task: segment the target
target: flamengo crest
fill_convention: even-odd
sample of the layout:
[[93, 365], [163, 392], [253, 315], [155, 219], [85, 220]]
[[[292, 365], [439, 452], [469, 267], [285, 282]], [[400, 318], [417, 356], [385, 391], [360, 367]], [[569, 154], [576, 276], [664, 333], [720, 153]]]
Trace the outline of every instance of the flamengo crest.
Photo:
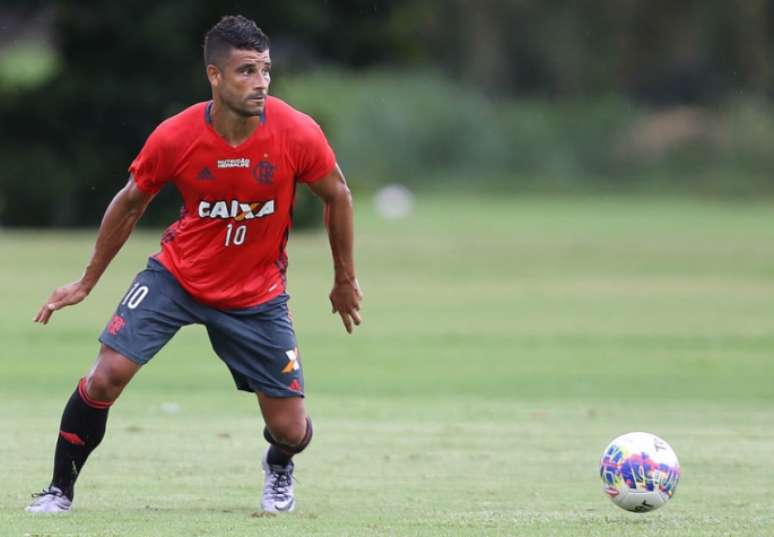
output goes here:
[[266, 159], [262, 159], [253, 169], [253, 176], [259, 183], [264, 184], [271, 184], [276, 166]]

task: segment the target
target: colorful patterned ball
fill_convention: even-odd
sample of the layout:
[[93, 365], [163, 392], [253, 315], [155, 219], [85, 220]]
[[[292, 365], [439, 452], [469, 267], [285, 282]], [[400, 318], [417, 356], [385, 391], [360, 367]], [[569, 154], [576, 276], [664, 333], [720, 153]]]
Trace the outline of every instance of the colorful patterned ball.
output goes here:
[[641, 513], [651, 511], [662, 506], [672, 498], [676, 490], [680, 476], [680, 468], [677, 456], [667, 442], [652, 433], [634, 432], [620, 436], [612, 441], [605, 450], [600, 461], [600, 473], [604, 491], [616, 505], [626, 510]]

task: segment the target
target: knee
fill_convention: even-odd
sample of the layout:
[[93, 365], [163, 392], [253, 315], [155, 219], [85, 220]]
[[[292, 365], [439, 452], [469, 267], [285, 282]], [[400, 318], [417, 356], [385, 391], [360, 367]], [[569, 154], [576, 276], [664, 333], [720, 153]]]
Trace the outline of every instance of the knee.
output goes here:
[[129, 359], [103, 344], [100, 349], [95, 365], [85, 378], [84, 385], [87, 396], [94, 401], [110, 402], [115, 401], [140, 367]]
[[111, 402], [116, 400], [119, 396], [126, 384], [122, 377], [109, 369], [105, 369], [97, 368], [89, 373], [86, 378], [85, 386], [87, 395], [93, 400]]
[[305, 419], [299, 420], [288, 420], [276, 421], [267, 425], [271, 435], [277, 443], [289, 446], [296, 446], [302, 443], [306, 434], [306, 428], [307, 424]]
[[306, 417], [299, 420], [290, 420], [279, 422], [271, 422], [264, 430], [264, 435], [267, 441], [288, 451], [294, 453], [298, 453], [304, 450], [308, 446], [311, 441], [313, 430], [310, 418]]

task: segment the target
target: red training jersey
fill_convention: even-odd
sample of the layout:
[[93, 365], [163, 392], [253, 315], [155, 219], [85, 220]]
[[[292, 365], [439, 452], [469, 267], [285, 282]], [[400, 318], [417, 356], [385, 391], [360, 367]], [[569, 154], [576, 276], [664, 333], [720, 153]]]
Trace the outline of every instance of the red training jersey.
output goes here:
[[213, 129], [210, 119], [211, 102], [198, 103], [161, 123], [152, 133], [129, 169], [138, 188], [147, 193], [157, 193], [165, 183], [172, 182], [181, 194], [184, 205], [180, 219], [167, 228], [161, 239], [161, 251], [155, 256], [196, 300], [219, 309], [239, 309], [262, 304], [285, 291], [285, 275], [287, 266], [286, 245], [290, 227], [296, 182], [313, 182], [327, 176], [335, 168], [335, 156], [319, 126], [309, 117], [276, 98], [268, 97], [261, 122], [249, 139], [233, 148]]

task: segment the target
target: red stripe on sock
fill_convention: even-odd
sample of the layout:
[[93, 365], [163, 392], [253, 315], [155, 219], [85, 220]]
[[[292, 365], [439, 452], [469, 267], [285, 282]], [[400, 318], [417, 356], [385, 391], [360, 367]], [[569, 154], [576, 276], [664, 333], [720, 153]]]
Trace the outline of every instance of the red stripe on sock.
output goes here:
[[86, 379], [85, 377], [80, 380], [78, 387], [78, 391], [81, 398], [87, 405], [92, 407], [96, 409], [106, 409], [110, 407], [113, 403], [112, 401], [97, 401], [90, 398], [87, 393], [86, 388]]
[[87, 444], [76, 434], [63, 431], [60, 430], [60, 436], [66, 441], [71, 444], [78, 446], [84, 446]]

